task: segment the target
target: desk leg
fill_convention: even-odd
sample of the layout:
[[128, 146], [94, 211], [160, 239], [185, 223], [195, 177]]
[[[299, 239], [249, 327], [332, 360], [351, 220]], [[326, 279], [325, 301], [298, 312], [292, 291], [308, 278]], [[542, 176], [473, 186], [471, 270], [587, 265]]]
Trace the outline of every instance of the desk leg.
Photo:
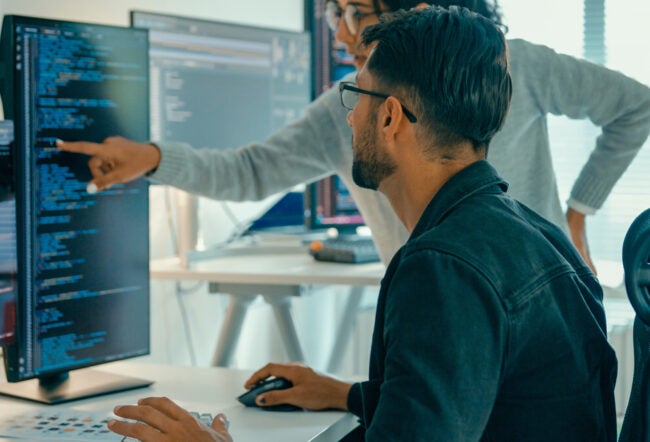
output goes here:
[[340, 370], [344, 354], [356, 321], [357, 314], [359, 313], [359, 308], [364, 290], [364, 286], [352, 286], [349, 293], [348, 300], [346, 304], [342, 319], [335, 341], [327, 368], [327, 372], [334, 373]]
[[272, 306], [276, 321], [290, 361], [305, 361], [304, 355], [299, 341], [290, 309], [291, 298], [286, 296], [275, 296], [263, 295], [265, 301]]
[[222, 325], [217, 345], [211, 363], [212, 366], [220, 366], [227, 367], [231, 365], [235, 347], [240, 335], [244, 319], [248, 308], [258, 295], [237, 295], [239, 296], [230, 295], [229, 303], [223, 325]]

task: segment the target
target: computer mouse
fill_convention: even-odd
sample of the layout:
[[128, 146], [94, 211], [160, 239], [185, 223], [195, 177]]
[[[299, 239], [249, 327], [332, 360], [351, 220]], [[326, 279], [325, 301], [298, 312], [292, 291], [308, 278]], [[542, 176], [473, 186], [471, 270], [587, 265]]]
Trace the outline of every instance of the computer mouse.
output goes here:
[[289, 404], [283, 404], [261, 407], [255, 401], [260, 394], [273, 390], [280, 390], [289, 388], [293, 385], [288, 379], [277, 377], [279, 378], [269, 378], [258, 383], [253, 386], [246, 392], [241, 395], [237, 398], [243, 405], [250, 407], [257, 407], [269, 411], [293, 411], [302, 410], [302, 408]]

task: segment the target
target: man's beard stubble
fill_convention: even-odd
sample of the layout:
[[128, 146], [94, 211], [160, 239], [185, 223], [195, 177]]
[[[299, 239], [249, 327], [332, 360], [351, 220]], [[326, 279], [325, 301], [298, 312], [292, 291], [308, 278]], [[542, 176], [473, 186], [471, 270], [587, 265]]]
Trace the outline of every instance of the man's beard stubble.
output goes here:
[[395, 164], [379, 144], [376, 123], [376, 115], [373, 114], [359, 136], [352, 139], [353, 151], [353, 160], [352, 173], [353, 181], [360, 187], [373, 190], [377, 190], [382, 180], [393, 174], [396, 168]]

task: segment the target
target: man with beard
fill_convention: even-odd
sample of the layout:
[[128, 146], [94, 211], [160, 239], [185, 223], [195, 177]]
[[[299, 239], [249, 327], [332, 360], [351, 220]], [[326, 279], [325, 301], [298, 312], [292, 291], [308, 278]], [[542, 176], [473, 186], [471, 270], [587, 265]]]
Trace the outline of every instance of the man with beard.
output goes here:
[[[349, 384], [294, 364], [269, 364], [250, 376], [246, 388], [274, 375], [292, 381], [291, 388], [264, 393], [256, 399], [261, 407], [287, 403], [314, 410], [346, 409], [358, 416], [361, 426], [347, 439], [423, 441], [481, 440], [514, 441], [615, 441], [616, 434], [613, 392], [617, 358], [607, 342], [601, 290], [598, 281], [560, 229], [506, 194], [507, 185], [485, 159], [490, 141], [505, 121], [512, 92], [505, 36], [492, 22], [463, 8], [431, 8], [383, 16], [379, 24], [365, 30], [363, 42], [373, 49], [355, 84], [343, 82], [339, 87], [342, 105], [350, 110], [347, 118], [353, 132], [353, 177], [357, 185], [384, 194], [411, 237], [391, 261], [381, 285], [372, 343], [369, 381]], [[115, 409], [116, 415], [149, 423], [110, 422], [111, 430], [147, 441], [172, 440], [179, 421], [165, 415], [171, 404], [164, 399], [150, 399], [139, 405]]]

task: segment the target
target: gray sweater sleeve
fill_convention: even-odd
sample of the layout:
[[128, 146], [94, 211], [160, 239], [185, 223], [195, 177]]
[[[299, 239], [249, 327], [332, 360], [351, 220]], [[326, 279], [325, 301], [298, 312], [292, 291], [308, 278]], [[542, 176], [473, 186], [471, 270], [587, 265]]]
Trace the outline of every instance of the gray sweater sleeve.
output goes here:
[[239, 201], [260, 199], [298, 184], [315, 180], [334, 173], [343, 161], [336, 125], [332, 118], [337, 115], [333, 106], [340, 106], [337, 89], [332, 88], [308, 106], [303, 117], [273, 133], [267, 140], [236, 148], [208, 148], [196, 149], [184, 143], [172, 142], [156, 142], [161, 152], [161, 161], [158, 168], [149, 178], [153, 181], [174, 186], [193, 193], [217, 199]]
[[[600, 208], [615, 184], [630, 164], [650, 133], [650, 88], [620, 73], [592, 63], [557, 53], [548, 48], [528, 43], [526, 49], [517, 53], [523, 60], [518, 61], [528, 67], [526, 80], [533, 98], [543, 113], [548, 112], [573, 118], [588, 118], [597, 126], [601, 127], [602, 131], [587, 162], [583, 167], [571, 191], [570, 202], [579, 207], [595, 209]], [[520, 40], [512, 44], [523, 44]]]

